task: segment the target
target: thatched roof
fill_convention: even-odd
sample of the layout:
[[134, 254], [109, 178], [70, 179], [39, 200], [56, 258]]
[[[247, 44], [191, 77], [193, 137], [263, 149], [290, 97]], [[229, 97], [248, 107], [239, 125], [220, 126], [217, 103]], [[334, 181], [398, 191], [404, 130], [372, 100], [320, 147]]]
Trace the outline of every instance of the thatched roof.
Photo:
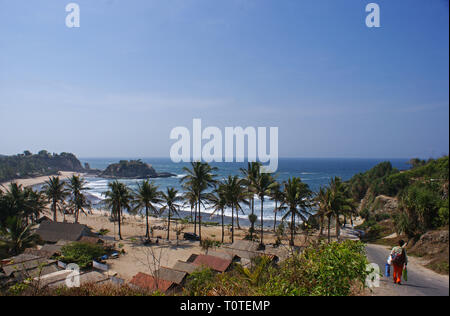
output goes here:
[[191, 274], [197, 270], [198, 270], [198, 266], [196, 266], [191, 263], [181, 261], [177, 261], [173, 268], [175, 270], [186, 272], [187, 274]]
[[197, 266], [205, 266], [213, 270], [220, 272], [224, 272], [228, 270], [232, 263], [232, 262], [233, 261], [224, 259], [217, 257], [206, 255], [198, 255], [196, 259], [194, 260], [193, 264]]
[[[47, 264], [48, 260], [45, 258], [34, 256], [35, 255], [24, 254], [19, 257], [15, 257], [18, 259], [11, 258], [7, 260], [10, 262], [2, 267], [2, 268], [6, 276], [11, 276], [14, 272], [33, 269], [43, 264]], [[28, 258], [27, 260], [24, 258]]]
[[167, 268], [163, 267], [160, 268], [160, 269], [155, 272], [155, 275], [160, 279], [172, 282], [179, 285], [183, 284], [186, 278], [187, 274], [186, 272]]
[[246, 240], [237, 240], [230, 246], [228, 247], [234, 249], [244, 251], [257, 252], [258, 250], [258, 243], [252, 241]]
[[73, 223], [47, 222], [42, 222], [36, 232], [40, 236], [42, 240], [49, 242], [57, 242], [60, 240], [73, 241], [77, 241], [83, 236], [89, 236], [93, 234], [90, 231], [87, 226], [79, 224]]
[[218, 251], [208, 251], [208, 255], [221, 258], [227, 260], [233, 260], [237, 258], [238, 256], [230, 254], [230, 253]]

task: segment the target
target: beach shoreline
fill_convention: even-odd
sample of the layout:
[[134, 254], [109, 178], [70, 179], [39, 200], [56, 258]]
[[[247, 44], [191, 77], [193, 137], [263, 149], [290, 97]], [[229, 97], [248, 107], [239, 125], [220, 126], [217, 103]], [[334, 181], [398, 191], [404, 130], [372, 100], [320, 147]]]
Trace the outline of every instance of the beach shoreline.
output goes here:
[[0, 184], [0, 190], [5, 190], [5, 188], [7, 189], [10, 183], [15, 183], [24, 187], [32, 187], [36, 185], [44, 184], [50, 177], [59, 177], [61, 181], [62, 180], [72, 177], [74, 175], [80, 176], [82, 177], [86, 176], [86, 173], [73, 172], [69, 171], [60, 171], [56, 174], [29, 178], [21, 178], [15, 179], [1, 183]]

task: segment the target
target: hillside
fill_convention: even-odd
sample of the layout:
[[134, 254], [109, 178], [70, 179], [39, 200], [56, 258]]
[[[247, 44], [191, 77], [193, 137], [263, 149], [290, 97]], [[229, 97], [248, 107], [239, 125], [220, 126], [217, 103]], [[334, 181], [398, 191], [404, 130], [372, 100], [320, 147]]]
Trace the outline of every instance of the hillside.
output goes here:
[[38, 154], [33, 154], [28, 151], [26, 151], [22, 154], [11, 156], [0, 156], [0, 182], [3, 182], [18, 178], [43, 176], [53, 174], [59, 171], [65, 171], [82, 172], [84, 169], [77, 157], [71, 153], [51, 154], [45, 150], [41, 150]]
[[154, 168], [150, 165], [145, 163], [140, 160], [132, 160], [128, 161], [126, 160], [122, 160], [118, 163], [115, 163], [108, 166], [104, 171], [99, 174], [100, 177], [109, 178], [119, 178], [138, 179], [142, 179], [162, 177], [168, 177], [175, 176], [174, 174], [166, 173], [157, 173]]
[[449, 156], [425, 161], [417, 159], [411, 160], [412, 169], [404, 171], [396, 170], [387, 162], [378, 165], [365, 173], [358, 174], [348, 181], [349, 186], [354, 198], [360, 200], [359, 213], [364, 218], [364, 222], [359, 228], [365, 230], [365, 240], [388, 245], [394, 245], [400, 238], [408, 241], [409, 253], [428, 259], [430, 267], [439, 272], [448, 274], [449, 266], [448, 253], [449, 197], [448, 193], [449, 181]]

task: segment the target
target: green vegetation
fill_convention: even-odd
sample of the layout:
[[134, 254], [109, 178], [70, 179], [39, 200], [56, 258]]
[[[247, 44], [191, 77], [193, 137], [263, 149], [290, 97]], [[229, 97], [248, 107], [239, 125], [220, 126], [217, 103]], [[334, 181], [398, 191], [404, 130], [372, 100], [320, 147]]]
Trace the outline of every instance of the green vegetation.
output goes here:
[[[438, 159], [431, 159], [427, 161], [416, 159], [410, 161], [412, 168], [406, 171], [400, 171], [393, 169], [389, 163], [382, 163], [363, 174], [356, 175], [348, 182], [353, 196], [362, 199], [360, 215], [366, 221], [357, 228], [365, 230], [364, 240], [391, 246], [395, 243], [396, 239], [381, 239], [395, 232], [401, 238], [409, 240], [408, 247], [412, 250], [416, 248], [415, 246], [426, 233], [441, 230], [448, 231], [449, 219], [449, 157], [445, 156]], [[421, 252], [409, 251], [411, 255], [419, 255], [431, 260], [429, 267], [440, 273], [448, 273], [448, 244], [431, 243], [426, 244], [420, 243]], [[390, 207], [388, 212], [381, 204], [380, 194], [386, 196], [394, 203], [395, 207]], [[442, 252], [442, 249], [447, 249], [447, 252]]]
[[5, 182], [17, 178], [34, 177], [55, 174], [60, 170], [69, 171], [82, 171], [83, 167], [77, 158], [72, 153], [51, 154], [44, 150], [43, 150], [36, 154], [32, 155], [29, 151], [13, 156], [0, 156], [0, 182]]
[[353, 290], [364, 288], [367, 275], [366, 267], [368, 263], [365, 254], [364, 246], [361, 242], [347, 241], [340, 243], [335, 242], [318, 244], [310, 247], [300, 254], [294, 255], [278, 267], [271, 264], [269, 259], [264, 257], [255, 259], [250, 268], [236, 267], [232, 272], [224, 274], [215, 274], [209, 269], [198, 271], [189, 276], [187, 282], [185, 290], [185, 295], [253, 296], [251, 295], [288, 296], [344, 296], [351, 295]]
[[[367, 222], [360, 228], [379, 230], [378, 223], [389, 219], [393, 220], [396, 232], [400, 235], [404, 233], [410, 238], [418, 238], [427, 231], [448, 226], [449, 210], [448, 190], [449, 170], [449, 157], [445, 156], [436, 160], [431, 159], [427, 162], [416, 159], [411, 160], [412, 169], [401, 172], [392, 168], [389, 162], [384, 162], [363, 174], [355, 175], [349, 182], [353, 196], [363, 199], [361, 215]], [[370, 209], [377, 209], [375, 198], [379, 195], [385, 195], [399, 198], [399, 207], [394, 214], [371, 214]]]
[[80, 242], [76, 242], [63, 246], [61, 250], [62, 256], [58, 259], [65, 263], [73, 263], [78, 264], [81, 269], [86, 269], [92, 265], [92, 261], [102, 256], [106, 253], [104, 247], [100, 245], [93, 244]]

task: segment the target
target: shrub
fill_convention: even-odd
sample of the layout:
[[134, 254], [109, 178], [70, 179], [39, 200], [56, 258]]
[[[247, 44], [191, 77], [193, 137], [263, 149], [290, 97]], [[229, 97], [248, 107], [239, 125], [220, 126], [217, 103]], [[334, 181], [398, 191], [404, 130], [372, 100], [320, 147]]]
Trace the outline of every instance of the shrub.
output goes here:
[[201, 270], [193, 272], [192, 274], [188, 276], [186, 283], [185, 289], [184, 290], [186, 295], [193, 296], [207, 296], [214, 286], [215, 274], [210, 268], [206, 268]]
[[85, 269], [91, 265], [93, 260], [102, 256], [106, 253], [103, 247], [99, 245], [90, 244], [90, 243], [75, 242], [68, 245], [63, 246], [61, 250], [62, 255], [59, 259], [66, 263], [74, 263], [78, 265], [81, 269]]
[[342, 243], [335, 242], [328, 244], [323, 243], [306, 249], [301, 255], [295, 255], [282, 264], [277, 273], [273, 273], [270, 279], [260, 291], [260, 295], [290, 295], [313, 296], [346, 296], [351, 294], [352, 287], [356, 284], [360, 287], [364, 287], [365, 281], [368, 274], [366, 267], [368, 263], [365, 253], [365, 246], [360, 242], [346, 241]]

